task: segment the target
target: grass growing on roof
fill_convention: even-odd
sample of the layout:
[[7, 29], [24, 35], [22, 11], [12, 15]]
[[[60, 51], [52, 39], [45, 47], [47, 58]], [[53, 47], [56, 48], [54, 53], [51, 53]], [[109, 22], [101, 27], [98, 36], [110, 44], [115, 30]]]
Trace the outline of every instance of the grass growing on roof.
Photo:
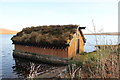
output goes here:
[[67, 45], [68, 47], [68, 40], [71, 40], [73, 38], [73, 34], [76, 32], [78, 25], [50, 25], [48, 26], [39, 26], [33, 27], [35, 26], [31, 27], [23, 28], [23, 30], [22, 31], [18, 33], [14, 36], [11, 38], [13, 42], [13, 44], [17, 44], [28, 45], [36, 46], [49, 47], [62, 48], [66, 48]]

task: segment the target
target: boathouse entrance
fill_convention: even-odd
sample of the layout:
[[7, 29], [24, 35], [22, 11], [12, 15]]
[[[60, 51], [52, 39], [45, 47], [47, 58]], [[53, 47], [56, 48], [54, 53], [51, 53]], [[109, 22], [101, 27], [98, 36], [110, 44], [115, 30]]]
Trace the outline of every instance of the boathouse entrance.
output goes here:
[[76, 44], [76, 54], [80, 53], [79, 52], [79, 41], [81, 40], [77, 39]]

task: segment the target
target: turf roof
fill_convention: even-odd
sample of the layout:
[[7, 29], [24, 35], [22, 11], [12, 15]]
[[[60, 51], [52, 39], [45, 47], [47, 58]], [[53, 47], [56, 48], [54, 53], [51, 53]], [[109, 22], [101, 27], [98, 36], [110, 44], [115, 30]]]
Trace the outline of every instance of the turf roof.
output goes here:
[[23, 30], [19, 32], [14, 36], [10, 39], [13, 41], [13, 44], [29, 45], [32, 46], [47, 47], [51, 47], [54, 48], [52, 47], [59, 48], [65, 48], [70, 45], [69, 44], [69, 43], [72, 38], [73, 38], [73, 34], [76, 32], [78, 25], [50, 25], [48, 26], [40, 26], [23, 28]]

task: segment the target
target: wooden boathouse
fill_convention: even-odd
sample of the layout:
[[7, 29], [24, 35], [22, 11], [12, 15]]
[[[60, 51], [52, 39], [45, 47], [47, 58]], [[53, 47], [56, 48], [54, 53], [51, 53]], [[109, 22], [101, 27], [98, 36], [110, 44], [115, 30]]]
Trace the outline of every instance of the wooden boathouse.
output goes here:
[[[84, 52], [84, 46], [86, 41], [84, 36], [81, 30], [81, 29], [85, 29], [85, 27], [81, 27], [78, 25], [48, 25], [50, 26], [43, 25], [45, 26], [41, 26], [31, 27], [23, 28], [23, 30], [19, 32], [11, 38], [15, 47], [14, 51], [14, 55], [19, 55], [19, 56], [23, 55], [26, 59], [27, 57], [27, 55], [32, 55], [32, 54], [41, 56], [38, 58], [42, 58], [39, 60], [44, 60], [44, 58], [48, 59], [48, 61], [51, 61], [47, 58], [58, 59], [67, 59], [67, 60], [72, 58], [73, 57], [78, 53]], [[28, 58], [33, 58], [34, 56], [30, 57]], [[44, 57], [40, 57], [42, 56], [44, 56]], [[55, 59], [54, 61], [56, 61]], [[37, 56], [36, 57], [37, 59]]]

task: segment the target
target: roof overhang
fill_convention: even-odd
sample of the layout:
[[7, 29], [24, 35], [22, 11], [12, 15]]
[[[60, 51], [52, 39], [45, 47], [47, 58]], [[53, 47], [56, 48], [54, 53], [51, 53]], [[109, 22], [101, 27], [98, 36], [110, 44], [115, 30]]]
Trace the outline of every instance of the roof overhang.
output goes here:
[[83, 38], [84, 43], [86, 43], [86, 39], [85, 38], [82, 31], [81, 30], [81, 29], [85, 29], [87, 27], [78, 27], [78, 30]]

